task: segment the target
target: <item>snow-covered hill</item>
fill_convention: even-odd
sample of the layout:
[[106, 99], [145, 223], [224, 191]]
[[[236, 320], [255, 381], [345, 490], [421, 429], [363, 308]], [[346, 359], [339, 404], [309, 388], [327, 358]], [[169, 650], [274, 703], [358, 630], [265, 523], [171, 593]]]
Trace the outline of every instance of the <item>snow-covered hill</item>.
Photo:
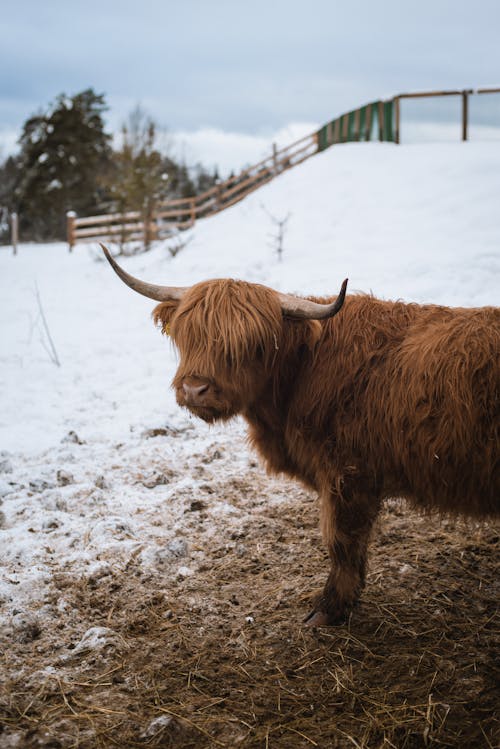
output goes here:
[[[179, 410], [169, 387], [176, 365], [175, 353], [149, 320], [153, 304], [124, 287], [100, 258], [96, 247], [78, 246], [71, 255], [64, 244], [21, 245], [15, 258], [8, 247], [0, 248], [0, 459], [2, 574], [0, 596], [8, 610], [30, 597], [43, 603], [54, 570], [78, 573], [95, 565], [104, 548], [116, 559], [139, 553], [145, 565], [182, 531], [184, 503], [200, 481], [195, 468], [203, 456], [218, 454], [217, 478], [247, 469], [249, 461], [241, 423], [210, 429]], [[122, 261], [131, 273], [152, 281], [177, 285], [217, 276], [234, 276], [299, 294], [336, 293], [344, 276], [350, 279], [350, 290], [370, 291], [385, 298], [473, 306], [498, 303], [500, 271], [500, 147], [496, 144], [471, 144], [395, 146], [384, 144], [355, 144], [336, 147], [291, 170], [229, 210], [196, 225], [185, 248], [172, 258], [167, 243], [159, 243], [150, 253]], [[37, 286], [61, 366], [51, 363], [36, 301]], [[278, 261], [270, 234], [276, 233], [270, 215], [282, 220], [289, 214], [282, 262]], [[146, 431], [165, 427], [163, 436], [147, 439]], [[210, 512], [234, 512], [220, 503]], [[174, 472], [162, 484], [166, 465]]]

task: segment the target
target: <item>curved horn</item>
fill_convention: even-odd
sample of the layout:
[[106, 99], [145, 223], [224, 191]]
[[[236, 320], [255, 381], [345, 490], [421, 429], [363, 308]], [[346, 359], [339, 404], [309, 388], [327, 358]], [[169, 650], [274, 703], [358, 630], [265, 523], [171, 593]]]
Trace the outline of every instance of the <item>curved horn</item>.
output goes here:
[[106, 247], [101, 242], [100, 245], [108, 261], [113, 269], [123, 282], [135, 291], [147, 297], [157, 301], [180, 301], [187, 290], [187, 287], [170, 287], [157, 285], [144, 282], [132, 276], [122, 269], [116, 262]]
[[344, 279], [340, 291], [335, 301], [330, 304], [322, 304], [290, 295], [278, 293], [283, 312], [286, 316], [298, 319], [324, 319], [332, 317], [338, 313], [342, 307], [344, 302], [348, 279]]

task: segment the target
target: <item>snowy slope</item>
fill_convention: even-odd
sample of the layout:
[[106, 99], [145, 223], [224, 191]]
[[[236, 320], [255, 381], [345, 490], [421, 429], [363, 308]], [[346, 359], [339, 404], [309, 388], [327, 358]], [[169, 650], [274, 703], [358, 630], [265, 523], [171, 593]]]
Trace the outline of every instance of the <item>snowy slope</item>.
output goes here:
[[[384, 297], [458, 305], [477, 305], [494, 303], [500, 246], [499, 241], [500, 144], [466, 144], [396, 146], [388, 144], [351, 144], [335, 148], [313, 158], [248, 197], [245, 201], [194, 228], [194, 242], [168, 267], [168, 279], [189, 284], [194, 278], [232, 275], [266, 283], [282, 290], [309, 293], [334, 293], [343, 277], [349, 276], [351, 289], [370, 290]], [[275, 229], [266, 211], [280, 220], [290, 213], [283, 264], [279, 264], [268, 242]], [[164, 277], [165, 267], [157, 264], [151, 269]]]
[[[54, 569], [77, 573], [110, 554], [115, 560], [140, 553], [145, 565], [154, 563], [160, 550], [183, 533], [185, 505], [197, 485], [207, 477], [196, 478], [199, 462], [217, 455], [217, 478], [247, 470], [250, 462], [240, 423], [211, 429], [178, 409], [169, 385], [176, 367], [175, 352], [148, 319], [154, 304], [126, 289], [98, 257], [96, 247], [78, 246], [71, 255], [64, 244], [22, 245], [16, 258], [8, 247], [0, 248], [0, 452], [0, 542], [5, 551], [0, 562], [0, 599], [9, 611], [28, 597], [42, 602]], [[284, 291], [303, 293], [336, 293], [343, 278], [349, 276], [351, 290], [365, 290], [386, 298], [471, 306], [498, 303], [500, 268], [500, 147], [496, 144], [470, 144], [397, 146], [382, 144], [354, 144], [333, 148], [288, 172], [226, 212], [197, 224], [185, 249], [172, 259], [164, 242], [147, 254], [122, 261], [128, 271], [145, 279], [179, 286], [209, 277], [230, 276], [261, 282]], [[282, 263], [278, 262], [269, 235], [275, 232], [269, 213], [280, 220], [290, 213]], [[36, 284], [62, 367], [56, 367], [48, 357], [35, 294]], [[168, 426], [164, 437], [147, 439], [144, 431]], [[222, 502], [211, 507], [211, 513], [234, 512]], [[167, 466], [168, 481], [154, 483]], [[82, 445], [66, 435], [75, 431]]]

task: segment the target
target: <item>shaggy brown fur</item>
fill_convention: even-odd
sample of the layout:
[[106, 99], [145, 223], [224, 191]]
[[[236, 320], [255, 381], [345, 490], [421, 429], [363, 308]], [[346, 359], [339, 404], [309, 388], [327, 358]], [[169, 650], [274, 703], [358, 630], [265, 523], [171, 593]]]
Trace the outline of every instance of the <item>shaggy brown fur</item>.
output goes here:
[[243, 282], [221, 280], [198, 284], [189, 290], [181, 303], [161, 303], [154, 311], [155, 321], [169, 330], [182, 358], [173, 383], [179, 403], [207, 421], [229, 418], [241, 412], [250, 426], [250, 438], [271, 471], [292, 475], [317, 490], [321, 498], [322, 530], [333, 563], [327, 582], [311, 618], [313, 624], [339, 621], [356, 600], [364, 583], [369, 534], [384, 497], [405, 497], [423, 509], [478, 517], [499, 512], [499, 392], [500, 310], [496, 308], [462, 309], [387, 302], [363, 295], [349, 295], [339, 316], [323, 322], [283, 319], [278, 299], [271, 289]]

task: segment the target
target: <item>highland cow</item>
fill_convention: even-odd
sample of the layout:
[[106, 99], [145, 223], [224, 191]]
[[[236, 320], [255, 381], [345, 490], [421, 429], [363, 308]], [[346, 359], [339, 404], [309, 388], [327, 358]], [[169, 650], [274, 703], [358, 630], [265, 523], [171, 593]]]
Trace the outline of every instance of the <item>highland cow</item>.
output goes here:
[[346, 281], [336, 299], [304, 299], [282, 294], [260, 285], [232, 280], [212, 280], [183, 289], [145, 284], [123, 271], [103, 247], [109, 262], [123, 281], [140, 293], [160, 302], [154, 311], [154, 318], [180, 351], [180, 363], [173, 382], [178, 403], [209, 423], [241, 414], [248, 422], [250, 439], [270, 470], [295, 477], [320, 494], [322, 531], [332, 564], [325, 587], [306, 621], [311, 626], [341, 622], [356, 601], [364, 584], [369, 535], [384, 498], [404, 497], [420, 509], [477, 517], [499, 513], [499, 469], [500, 309], [492, 307], [472, 309], [382, 301], [368, 295], [345, 295]]

